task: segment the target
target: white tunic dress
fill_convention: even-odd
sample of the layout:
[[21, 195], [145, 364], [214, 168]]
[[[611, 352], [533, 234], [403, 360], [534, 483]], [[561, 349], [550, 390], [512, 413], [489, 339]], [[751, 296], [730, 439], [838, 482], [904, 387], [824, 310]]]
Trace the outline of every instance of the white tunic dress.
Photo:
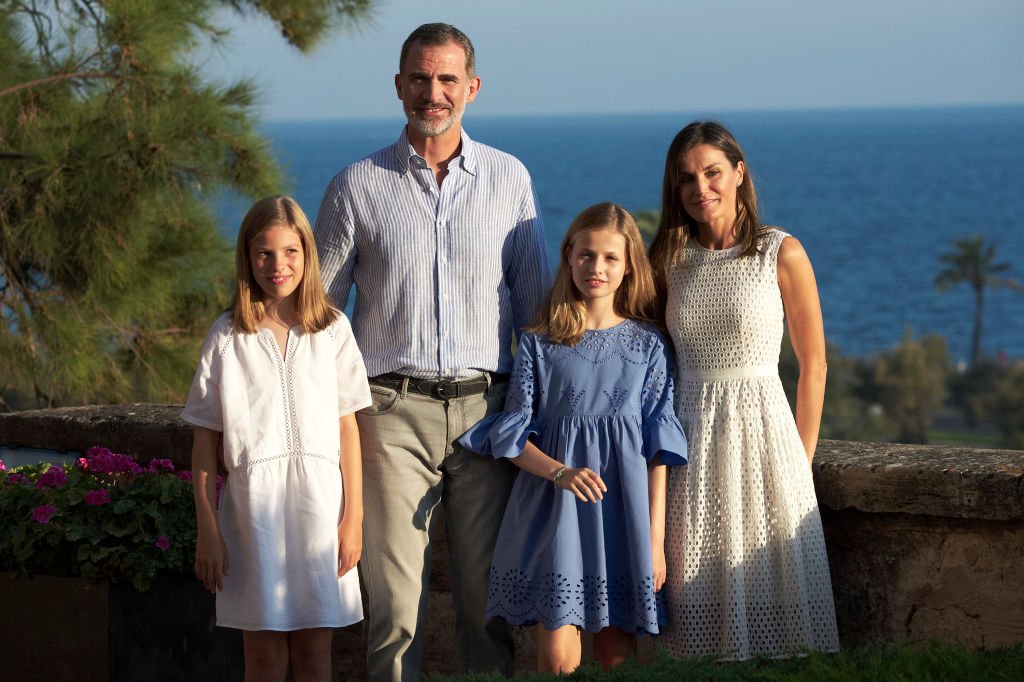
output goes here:
[[297, 326], [289, 331], [286, 353], [282, 354], [270, 329], [251, 334], [235, 333], [228, 312], [215, 321], [204, 343], [199, 364], [183, 414], [184, 421], [223, 433], [223, 463], [228, 473], [219, 501], [218, 518], [228, 553], [229, 571], [216, 598], [217, 625], [242, 629], [287, 631], [318, 627], [341, 627], [363, 619], [357, 572], [352, 570], [339, 580], [337, 528], [342, 510], [343, 490], [339, 464], [340, 446], [339, 417], [371, 404], [363, 361], [344, 314], [327, 329], [310, 335]]
[[665, 589], [670, 623], [660, 641], [674, 657], [712, 655], [732, 659], [793, 654], [804, 648], [834, 650], [839, 646], [825, 545], [810, 467], [778, 374], [778, 360], [785, 316], [777, 276], [777, 255], [786, 233], [773, 229], [760, 241], [758, 253], [740, 258], [739, 247], [711, 252], [690, 239], [679, 263], [667, 271], [668, 295], [666, 317], [677, 355], [676, 409], [689, 443], [689, 465], [670, 472], [667, 512], [666, 551], [668, 578]]

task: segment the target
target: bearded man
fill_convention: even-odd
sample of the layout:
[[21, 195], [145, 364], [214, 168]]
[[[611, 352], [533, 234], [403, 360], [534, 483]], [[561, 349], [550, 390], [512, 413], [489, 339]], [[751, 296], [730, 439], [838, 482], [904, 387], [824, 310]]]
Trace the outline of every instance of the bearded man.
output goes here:
[[402, 46], [395, 86], [408, 120], [397, 142], [345, 168], [328, 185], [316, 222], [315, 233], [326, 289], [340, 308], [346, 306], [353, 283], [357, 289], [352, 324], [370, 379], [373, 405], [357, 414], [363, 450], [364, 494], [364, 550], [359, 569], [368, 598], [368, 668], [371, 681], [416, 680], [420, 675], [430, 553], [430, 533], [438, 506], [442, 507], [451, 566], [461, 672], [512, 672], [513, 642], [508, 628], [501, 621], [484, 622], [491, 556], [514, 475], [514, 465], [464, 450], [455, 440], [483, 416], [502, 408], [512, 361], [512, 337], [531, 320], [543, 298], [547, 276], [543, 227], [530, 175], [516, 158], [470, 139], [462, 127], [462, 112], [481, 90], [473, 45], [465, 34], [449, 24], [426, 24], [413, 31]]

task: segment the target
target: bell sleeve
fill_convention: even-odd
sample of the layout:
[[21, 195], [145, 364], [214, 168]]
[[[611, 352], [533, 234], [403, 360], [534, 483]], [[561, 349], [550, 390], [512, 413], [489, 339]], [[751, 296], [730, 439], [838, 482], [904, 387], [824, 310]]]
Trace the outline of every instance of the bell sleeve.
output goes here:
[[687, 441], [681, 424], [675, 414], [674, 407], [674, 365], [662, 340], [658, 338], [657, 342], [652, 345], [641, 396], [643, 429], [644, 455], [649, 462], [659, 453], [662, 463], [672, 466], [679, 466], [687, 464]]
[[354, 338], [349, 320], [343, 313], [339, 313], [339, 317], [333, 324], [333, 336], [337, 350], [336, 362], [338, 404], [338, 417], [344, 416], [370, 405], [372, 401], [365, 367], [361, 353]]
[[515, 458], [521, 454], [530, 436], [539, 432], [534, 416], [535, 412], [536, 381], [535, 368], [537, 347], [535, 335], [523, 332], [520, 337], [520, 342], [503, 411], [485, 417], [471, 428], [458, 439], [459, 443], [467, 449], [496, 458]]
[[231, 339], [230, 319], [221, 316], [211, 327], [201, 349], [199, 362], [181, 418], [192, 425], [223, 433], [223, 412], [220, 385], [223, 367], [223, 349]]

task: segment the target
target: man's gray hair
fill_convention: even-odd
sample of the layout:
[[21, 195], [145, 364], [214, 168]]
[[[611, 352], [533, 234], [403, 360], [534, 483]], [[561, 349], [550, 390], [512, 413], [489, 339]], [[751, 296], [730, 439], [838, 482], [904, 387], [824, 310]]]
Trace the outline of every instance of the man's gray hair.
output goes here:
[[402, 45], [400, 56], [399, 72], [401, 73], [408, 53], [414, 43], [418, 42], [432, 46], [441, 46], [453, 41], [464, 49], [466, 57], [466, 71], [472, 77], [475, 72], [475, 50], [468, 36], [452, 25], [445, 23], [428, 23], [420, 26], [411, 33]]

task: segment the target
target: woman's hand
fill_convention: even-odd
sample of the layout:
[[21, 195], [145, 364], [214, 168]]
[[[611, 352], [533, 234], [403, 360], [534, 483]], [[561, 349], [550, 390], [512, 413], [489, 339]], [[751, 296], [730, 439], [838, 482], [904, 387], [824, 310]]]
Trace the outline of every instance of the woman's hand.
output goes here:
[[665, 582], [667, 573], [667, 564], [663, 545], [655, 542], [652, 546], [653, 572], [654, 588], [656, 592], [660, 591]]
[[356, 566], [361, 557], [363, 541], [361, 518], [356, 522], [343, 518], [338, 527], [338, 544], [339, 548], [338, 559], [338, 577], [342, 577]]
[[596, 502], [603, 498], [603, 493], [607, 491], [607, 487], [598, 474], [587, 468], [577, 468], [567, 467], [554, 481], [556, 487], [573, 492], [578, 499], [585, 502]]
[[196, 555], [194, 569], [196, 575], [210, 592], [215, 593], [223, 590], [223, 578], [228, 574], [229, 562], [226, 546], [219, 532], [214, 533], [199, 531], [197, 535]]

